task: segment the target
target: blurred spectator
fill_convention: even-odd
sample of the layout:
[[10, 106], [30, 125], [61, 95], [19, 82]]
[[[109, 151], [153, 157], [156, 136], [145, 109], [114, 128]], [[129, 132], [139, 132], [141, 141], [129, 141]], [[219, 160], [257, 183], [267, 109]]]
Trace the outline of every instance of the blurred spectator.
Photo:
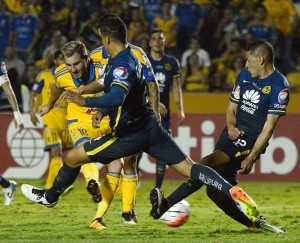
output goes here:
[[5, 3], [9, 11], [11, 11], [13, 13], [20, 14], [22, 13], [22, 9], [21, 4], [22, 6], [22, 0], [4, 0]]
[[127, 1], [125, 0], [101, 0], [103, 1], [99, 1], [101, 2], [101, 6], [104, 11], [105, 11], [119, 15], [120, 13], [120, 12], [122, 1]]
[[46, 60], [46, 57], [48, 53], [54, 54], [57, 50], [59, 50], [66, 42], [67, 44], [67, 38], [65, 36], [64, 37], [60, 31], [56, 31], [52, 33], [51, 43], [48, 47], [47, 46], [43, 52], [42, 56], [43, 60]]
[[146, 54], [149, 54], [150, 51], [149, 40], [148, 36], [143, 38], [140, 40], [140, 46]]
[[198, 57], [198, 62], [201, 67], [205, 67], [208, 68], [211, 66], [211, 62], [210, 57], [207, 51], [201, 48], [200, 43], [197, 37], [192, 37], [190, 40], [190, 48], [184, 51], [181, 58], [181, 66], [184, 67], [187, 65], [187, 61], [189, 57], [193, 54], [196, 54]]
[[227, 6], [224, 10], [223, 15], [218, 25], [215, 33], [215, 37], [217, 41], [217, 50], [220, 52], [224, 51], [226, 48], [227, 44], [231, 37], [231, 33], [233, 32], [234, 28], [234, 21], [235, 17], [234, 13], [232, 9], [228, 7]]
[[201, 46], [206, 50], [207, 50], [210, 55], [210, 57], [214, 58], [218, 56], [219, 52], [216, 47], [217, 43], [217, 39], [215, 36], [215, 32], [221, 19], [221, 12], [220, 8], [216, 6], [212, 6], [212, 7], [207, 14], [204, 19], [200, 26], [199, 41], [200, 39]]
[[178, 45], [177, 46], [179, 50], [181, 55], [183, 51], [187, 49], [189, 41], [192, 36], [198, 36], [200, 32], [201, 24], [204, 18], [204, 15], [200, 8], [200, 6], [192, 1], [193, 0], [183, 0], [185, 1], [180, 1], [177, 5], [175, 12], [175, 15], [178, 19], [178, 36], [177, 34], [178, 39], [177, 41]]
[[10, 46], [5, 49], [4, 57], [7, 69], [7, 70], [14, 69], [16, 70], [18, 79], [19, 78], [23, 78], [25, 74], [26, 66], [25, 62], [20, 58], [17, 56], [15, 48], [16, 47]]
[[98, 47], [101, 46], [101, 40], [99, 35], [98, 26], [98, 21], [100, 17], [100, 12], [97, 10], [95, 10], [90, 13], [90, 16], [88, 20], [81, 24], [81, 26], [78, 32], [78, 36], [82, 38], [88, 50], [93, 50]]
[[3, 57], [6, 47], [7, 47], [12, 44], [12, 37], [13, 31], [12, 33], [13, 27], [13, 21], [12, 16], [8, 11], [7, 13], [6, 8], [4, 2], [1, 0], [0, 1], [0, 57]]
[[129, 1], [123, 0], [125, 1], [122, 1], [121, 7], [120, 9], [119, 16], [125, 23], [127, 27], [128, 28], [132, 18], [132, 8], [129, 4]]
[[29, 0], [30, 5], [29, 6], [29, 13], [38, 17], [39, 17], [39, 16], [43, 9], [41, 3], [40, 5], [40, 0]]
[[176, 17], [172, 16], [171, 15], [171, 1], [165, 0], [162, 4], [162, 13], [153, 19], [153, 27], [161, 29], [164, 33], [167, 41], [166, 45], [165, 50], [166, 53], [175, 57], [178, 58], [178, 54], [176, 44], [177, 33], [178, 25], [178, 21]]
[[264, 0], [263, 3], [267, 10], [268, 16], [275, 24], [275, 26], [278, 32], [278, 42], [279, 52], [277, 55], [280, 59], [280, 66], [281, 64], [283, 74], [286, 74], [292, 71], [294, 66], [292, 54], [292, 38], [295, 34], [298, 17], [296, 9], [293, 4], [291, 0]]
[[35, 61], [36, 50], [35, 47], [39, 37], [39, 22], [38, 18], [34, 15], [29, 14], [29, 2], [25, 0], [22, 4], [22, 14], [15, 17], [14, 22], [14, 44], [17, 49], [18, 54], [27, 64], [32, 63]]
[[244, 56], [236, 56], [232, 62], [232, 64], [230, 68], [229, 68], [227, 73], [226, 82], [223, 87], [224, 90], [231, 91], [233, 88], [235, 82], [238, 75], [245, 67], [245, 60]]
[[21, 81], [20, 91], [22, 100], [22, 109], [23, 113], [29, 113], [30, 111], [30, 103], [29, 105], [30, 99], [30, 92], [34, 83], [36, 77], [38, 73], [38, 69], [32, 64], [31, 64], [27, 66], [26, 74], [25, 78]]
[[248, 24], [248, 31], [247, 38], [249, 39], [253, 39], [262, 38], [275, 45], [276, 40], [277, 36], [276, 32], [277, 32], [273, 23], [270, 19], [267, 18], [267, 12], [265, 6], [260, 4], [255, 7], [255, 9], [254, 20], [252, 21]]
[[182, 68], [182, 87], [184, 91], [209, 91], [210, 88], [208, 83], [208, 79], [209, 69], [203, 66], [199, 63], [198, 55], [195, 52], [188, 57], [187, 64], [186, 66]]
[[[231, 37], [235, 37], [242, 38], [246, 39], [246, 37], [248, 29], [248, 23], [253, 20], [252, 12], [250, 10], [245, 7], [241, 7], [238, 11], [238, 15], [236, 19], [233, 21], [234, 25], [232, 30]], [[257, 9], [254, 10], [257, 11]]]
[[161, 14], [161, 6], [163, 2], [163, 0], [140, 0], [140, 5], [139, 3], [140, 9], [140, 14], [144, 23], [145, 26], [148, 27], [152, 26], [152, 25], [154, 18]]
[[148, 38], [148, 34], [146, 30], [146, 27], [144, 26], [142, 21], [135, 21], [130, 24], [130, 27], [128, 33], [128, 42], [132, 43], [133, 45], [140, 46], [142, 41], [144, 38]]
[[80, 17], [80, 21], [83, 22], [88, 20], [90, 16], [90, 14], [94, 11], [98, 10], [100, 13], [101, 9], [101, 1], [89, 0], [81, 0], [79, 1], [78, 2], [78, 6]]

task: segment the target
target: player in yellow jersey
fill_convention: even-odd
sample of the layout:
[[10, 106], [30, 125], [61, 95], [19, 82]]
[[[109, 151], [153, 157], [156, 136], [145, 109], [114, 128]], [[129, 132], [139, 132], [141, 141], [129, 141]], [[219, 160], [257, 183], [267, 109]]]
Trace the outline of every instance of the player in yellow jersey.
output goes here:
[[[55, 72], [55, 85], [52, 86], [51, 93], [47, 104], [40, 105], [39, 112], [42, 117], [43, 116], [48, 113], [65, 90], [75, 90], [81, 87], [97, 81], [101, 72], [102, 65], [98, 62], [94, 62], [89, 59], [85, 45], [79, 41], [71, 41], [63, 46], [62, 51], [64, 58], [65, 64], [60, 65]], [[103, 135], [110, 131], [109, 123], [109, 119], [107, 118], [102, 121], [99, 129], [94, 129], [92, 126], [92, 117], [98, 109], [94, 109], [91, 107], [81, 107], [73, 103], [69, 103], [67, 107], [67, 129], [71, 139], [75, 147], [87, 142], [92, 139]], [[101, 196], [100, 185], [98, 181], [99, 177], [99, 170], [95, 163], [93, 163], [87, 166], [82, 166], [81, 169], [86, 181], [86, 187], [95, 202], [101, 201]], [[107, 166], [107, 174], [119, 178], [119, 172], [122, 167], [120, 160], [116, 160]], [[85, 94], [84, 97], [93, 97], [100, 94]]]
[[[73, 147], [71, 140], [70, 140], [66, 130], [66, 126], [67, 102], [60, 99], [58, 99], [53, 108], [50, 112], [43, 117], [43, 125], [44, 150], [50, 153], [51, 161], [50, 159], [48, 174], [46, 181], [45, 188], [51, 188], [58, 172], [62, 165], [62, 157], [63, 149], [65, 149]], [[51, 91], [51, 87], [55, 82], [54, 76], [55, 68], [62, 64], [64, 62], [62, 54], [59, 50], [54, 55], [54, 61], [55, 66], [41, 71], [38, 75], [32, 89], [30, 100], [30, 115], [32, 123], [36, 126], [39, 122], [35, 112], [38, 96], [40, 96], [42, 104], [47, 103], [49, 99]]]
[[[141, 157], [141, 153], [124, 158], [123, 175], [120, 181], [115, 180], [114, 183], [107, 183], [107, 177], [102, 187], [103, 193], [102, 201], [99, 203], [94, 222], [89, 226], [96, 229], [103, 229], [103, 221], [102, 219], [107, 211], [116, 191], [122, 198], [123, 207], [122, 212], [122, 221], [126, 224], [134, 224], [138, 221], [134, 210], [135, 198], [138, 180], [137, 170], [138, 162]], [[143, 69], [144, 77], [147, 82], [149, 98], [155, 112], [160, 119], [158, 106], [159, 100], [158, 84], [157, 84], [152, 67], [146, 55], [142, 49], [129, 43], [129, 44], [133, 53], [142, 65]], [[90, 56], [92, 60], [99, 61], [103, 66], [107, 65], [109, 57], [105, 49], [102, 47], [97, 48], [91, 52]], [[81, 88], [77, 91], [82, 94], [93, 90], [97, 90], [95, 84], [93, 88], [92, 85]], [[106, 188], [105, 193], [104, 188]], [[122, 193], [123, 191], [127, 193]]]

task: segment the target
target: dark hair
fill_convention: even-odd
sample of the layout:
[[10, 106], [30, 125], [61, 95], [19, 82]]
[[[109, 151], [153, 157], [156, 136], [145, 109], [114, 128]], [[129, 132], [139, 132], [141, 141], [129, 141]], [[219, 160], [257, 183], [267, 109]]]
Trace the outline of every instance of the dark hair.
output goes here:
[[164, 34], [164, 33], [161, 29], [157, 28], [153, 28], [153, 30], [152, 28], [149, 35], [152, 36], [152, 34], [157, 33]]
[[256, 39], [248, 43], [245, 49], [245, 51], [250, 51], [250, 54], [255, 56], [262, 55], [265, 57], [267, 63], [274, 63], [274, 61], [275, 55], [273, 47], [269, 42], [264, 39]]
[[99, 22], [98, 27], [101, 33], [110, 37], [115, 41], [125, 43], [123, 44], [127, 43], [127, 30], [125, 22], [119, 17], [117, 15], [107, 13], [109, 14], [105, 14], [100, 18]]

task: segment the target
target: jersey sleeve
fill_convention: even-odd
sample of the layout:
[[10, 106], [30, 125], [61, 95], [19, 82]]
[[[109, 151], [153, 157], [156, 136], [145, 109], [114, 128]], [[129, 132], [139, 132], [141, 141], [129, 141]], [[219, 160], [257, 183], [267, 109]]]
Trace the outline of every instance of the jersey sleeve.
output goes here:
[[175, 78], [180, 77], [180, 66], [179, 62], [176, 58], [172, 58], [172, 64], [173, 78]]
[[243, 83], [243, 80], [245, 80], [245, 71], [241, 71], [237, 78], [233, 88], [232, 93], [231, 91], [230, 101], [237, 104], [240, 102], [240, 90]]
[[37, 76], [37, 77], [32, 87], [32, 92], [38, 94], [40, 94], [44, 86], [44, 80], [41, 73]]
[[278, 87], [274, 87], [271, 91], [270, 105], [269, 107], [268, 114], [274, 114], [282, 116], [284, 116], [286, 113], [287, 106], [289, 102], [290, 90], [288, 87], [284, 86], [280, 86]]
[[124, 65], [116, 66], [111, 68], [113, 79], [111, 85], [111, 86], [116, 85], [118, 85], [124, 88], [126, 91], [128, 93], [132, 85], [131, 79], [132, 80], [131, 75], [132, 77], [132, 71], [129, 66], [130, 65]]
[[3, 83], [8, 82], [9, 82], [9, 78], [7, 74], [7, 72], [6, 65], [4, 61], [0, 60], [0, 66], [1, 64], [0, 73], [0, 85], [1, 87]]

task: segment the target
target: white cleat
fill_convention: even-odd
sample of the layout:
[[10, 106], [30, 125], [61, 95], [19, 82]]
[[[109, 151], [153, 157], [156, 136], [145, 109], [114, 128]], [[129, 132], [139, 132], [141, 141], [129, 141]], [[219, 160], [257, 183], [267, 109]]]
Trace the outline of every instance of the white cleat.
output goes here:
[[9, 183], [10, 181], [10, 186], [6, 188], [3, 188], [2, 191], [3, 191], [5, 200], [4, 201], [4, 205], [8, 206], [11, 205], [14, 198], [14, 193], [16, 190], [18, 185], [17, 184], [15, 181], [10, 180]]

